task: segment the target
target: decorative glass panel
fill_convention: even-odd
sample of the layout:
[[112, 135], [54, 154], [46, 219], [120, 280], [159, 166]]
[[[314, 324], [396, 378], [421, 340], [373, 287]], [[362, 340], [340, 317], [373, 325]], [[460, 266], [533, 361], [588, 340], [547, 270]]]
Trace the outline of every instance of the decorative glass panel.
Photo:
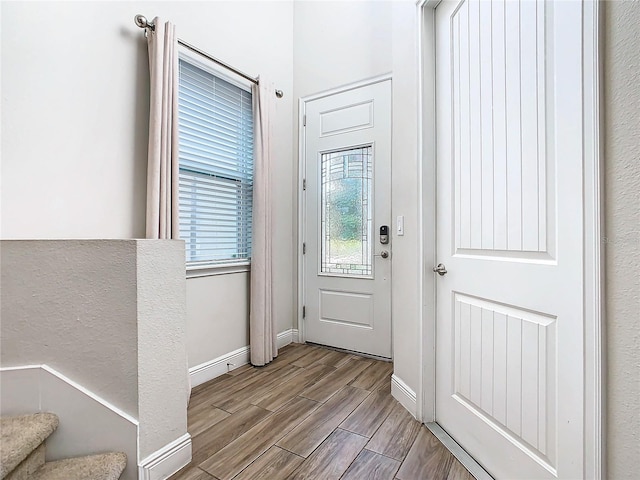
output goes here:
[[373, 172], [372, 146], [321, 154], [321, 272], [331, 274], [367, 276], [372, 275], [372, 184]]

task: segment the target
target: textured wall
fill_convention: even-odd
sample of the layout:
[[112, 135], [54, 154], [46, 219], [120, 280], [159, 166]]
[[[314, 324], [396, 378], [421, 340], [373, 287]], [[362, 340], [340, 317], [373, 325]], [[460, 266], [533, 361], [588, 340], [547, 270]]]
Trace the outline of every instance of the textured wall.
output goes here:
[[4, 241], [0, 242], [1, 258], [1, 361], [2, 367], [46, 363], [134, 417], [138, 415], [136, 309], [136, 241], [85, 241]]
[[640, 2], [634, 1], [605, 2], [604, 98], [605, 102], [605, 179], [606, 201], [605, 205], [606, 257], [606, 305], [608, 360], [607, 401], [607, 436], [608, 478], [619, 480], [636, 478], [640, 469]]
[[139, 423], [140, 427], [139, 448], [139, 461], [187, 432], [187, 402], [189, 397], [186, 340], [186, 301], [184, 271], [184, 241], [139, 240], [137, 244], [137, 263], [138, 367]]
[[184, 243], [180, 241], [149, 240], [65, 240], [1, 241], [1, 367], [46, 364], [139, 420], [139, 460], [187, 433], [186, 407], [189, 394], [186, 341], [186, 281], [184, 275]]

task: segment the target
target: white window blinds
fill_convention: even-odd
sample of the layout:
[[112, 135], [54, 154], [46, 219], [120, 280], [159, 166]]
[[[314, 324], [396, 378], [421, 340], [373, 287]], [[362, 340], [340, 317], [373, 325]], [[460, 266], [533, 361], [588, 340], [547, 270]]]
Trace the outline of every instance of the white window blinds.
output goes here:
[[222, 79], [191, 63], [186, 59], [180, 57], [179, 66], [179, 201], [180, 235], [186, 243], [186, 260], [189, 265], [247, 262], [251, 255], [251, 233], [253, 174], [253, 118], [251, 93]]

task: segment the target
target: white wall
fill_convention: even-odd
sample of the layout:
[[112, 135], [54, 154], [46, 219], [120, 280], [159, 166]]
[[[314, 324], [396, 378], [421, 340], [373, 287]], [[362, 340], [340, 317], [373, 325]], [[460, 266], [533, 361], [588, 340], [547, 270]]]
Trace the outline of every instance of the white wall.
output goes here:
[[[393, 268], [392, 279], [392, 297], [394, 373], [414, 391], [418, 391], [420, 378], [419, 363], [419, 267], [418, 182], [418, 91], [417, 84], [418, 68], [416, 7], [412, 0], [387, 2], [361, 2], [355, 1], [333, 2], [294, 1], [294, 94], [296, 98], [306, 96], [382, 74], [392, 72], [393, 117], [392, 140], [392, 216], [405, 215], [405, 236], [397, 237], [392, 227]], [[298, 152], [297, 133], [294, 137], [294, 151]], [[293, 115], [297, 119], [297, 105]], [[297, 206], [297, 195], [294, 200]]]
[[[292, 181], [292, 107], [293, 103], [292, 42], [293, 3], [289, 2], [200, 2], [156, 1], [134, 2], [1, 2], [2, 115], [1, 230], [3, 238], [140, 238], [144, 236], [148, 118], [148, 55], [143, 31], [133, 24], [134, 15], [140, 13], [150, 18], [157, 15], [176, 24], [179, 37], [250, 74], [267, 76], [286, 96], [277, 101], [273, 131], [275, 208], [274, 303], [279, 332], [293, 327], [293, 271], [291, 263], [293, 244]], [[227, 315], [229, 305], [246, 305], [248, 292], [245, 273], [236, 278], [224, 277], [189, 280], [188, 335], [192, 366], [246, 345], [247, 316]], [[212, 318], [222, 335], [210, 336]], [[220, 282], [228, 280], [235, 288], [220, 288]]]
[[294, 94], [295, 99], [385, 73], [392, 71], [392, 30], [391, 26], [392, 2], [330, 1], [295, 1], [293, 30]]
[[640, 2], [605, 2], [604, 76], [605, 128], [605, 196], [606, 312], [608, 379], [605, 387], [607, 412], [607, 459], [609, 468], [607, 478], [622, 480], [636, 478], [640, 469], [640, 116]]
[[[220, 298], [234, 298], [237, 292], [249, 291], [249, 273], [222, 275], [198, 278], [192, 278], [187, 281], [187, 311], [192, 333], [197, 333], [188, 336], [189, 367], [202, 364], [249, 344], [248, 322], [249, 308], [248, 298], [244, 298], [240, 301], [220, 301]], [[193, 327], [197, 325], [197, 330]]]
[[[393, 316], [394, 374], [406, 383], [417, 394], [421, 388], [420, 349], [420, 272], [419, 247], [421, 232], [419, 221], [419, 197], [418, 116], [418, 62], [417, 33], [418, 23], [415, 1], [394, 2], [392, 19], [393, 31], [393, 70], [394, 78], [393, 107], [393, 156], [394, 166], [392, 170], [393, 188], [393, 219], [398, 215], [405, 215], [404, 237], [395, 237], [394, 222], [391, 227], [394, 232], [393, 290], [392, 294]], [[417, 414], [421, 408], [417, 404]]]
[[124, 3], [2, 2], [2, 225], [4, 238], [124, 238], [141, 237], [144, 233], [144, 185], [146, 145], [145, 138], [148, 104], [144, 79], [148, 70], [144, 45], [129, 25], [131, 6]]

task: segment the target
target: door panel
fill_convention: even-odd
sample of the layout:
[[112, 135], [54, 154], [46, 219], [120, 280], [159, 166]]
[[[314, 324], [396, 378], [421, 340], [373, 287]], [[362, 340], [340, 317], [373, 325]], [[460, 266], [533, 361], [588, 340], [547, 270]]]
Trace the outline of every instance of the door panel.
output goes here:
[[[553, 151], [546, 149], [547, 142], [553, 143], [553, 131], [549, 124], [546, 99], [553, 100], [552, 84], [547, 86], [544, 43], [545, 9], [545, 3], [530, 0], [523, 2], [463, 2], [451, 18], [451, 39], [452, 69], [451, 73], [452, 119], [455, 141], [455, 174], [452, 194], [455, 208], [455, 251], [460, 254], [538, 259], [553, 257], [548, 247], [554, 246], [555, 211], [553, 177], [546, 173], [555, 171]], [[480, 29], [478, 22], [486, 26]]]
[[[391, 358], [391, 311], [390, 294], [391, 272], [391, 245], [380, 243], [379, 227], [389, 226], [391, 218], [390, 194], [391, 130], [390, 124], [391, 110], [390, 81], [384, 81], [306, 102], [305, 163], [304, 241], [306, 246], [304, 269], [305, 341]], [[383, 258], [383, 252], [390, 254]]]
[[493, 428], [502, 432], [521, 447], [552, 462], [556, 459], [555, 442], [549, 436], [555, 429], [550, 420], [556, 417], [555, 400], [556, 370], [555, 347], [556, 319], [552, 316], [537, 313], [455, 292], [453, 314], [455, 323], [453, 328], [454, 356], [454, 378], [453, 397], [475, 415], [479, 416]]
[[437, 310], [436, 420], [496, 478], [583, 478], [583, 310], [582, 183], [581, 36], [581, 2], [455, 0], [442, 2], [436, 10], [438, 186], [437, 201], [437, 256], [449, 272], [438, 279]]

